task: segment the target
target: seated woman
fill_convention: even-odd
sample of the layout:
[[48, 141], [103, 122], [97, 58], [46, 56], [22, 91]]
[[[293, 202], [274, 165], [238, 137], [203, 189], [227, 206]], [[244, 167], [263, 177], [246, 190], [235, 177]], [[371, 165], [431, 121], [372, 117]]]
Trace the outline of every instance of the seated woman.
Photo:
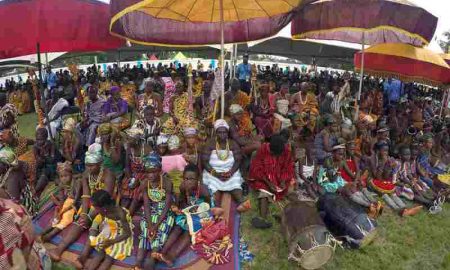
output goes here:
[[67, 161], [63, 163], [58, 163], [57, 167], [58, 177], [58, 191], [56, 196], [52, 194], [51, 199], [56, 206], [54, 219], [48, 228], [44, 229], [44, 231], [41, 235], [41, 240], [44, 242], [48, 242], [73, 222], [77, 210], [76, 207], [76, 203], [80, 200], [81, 194], [81, 184], [73, 181], [72, 174], [72, 165], [70, 161]]
[[135, 99], [136, 87], [132, 81], [131, 84], [127, 76], [122, 79], [121, 91], [120, 89], [121, 95], [121, 96], [127, 103], [131, 108], [135, 108]]
[[[157, 153], [153, 153], [145, 157], [143, 161], [145, 177], [139, 188], [139, 196], [135, 197], [130, 208], [131, 215], [138, 210], [141, 217], [139, 241], [139, 248], [137, 254], [136, 263], [134, 269], [142, 269], [143, 264], [146, 257], [147, 252], [151, 251], [153, 257], [157, 257], [167, 240], [175, 220], [174, 215], [170, 208], [172, 200], [172, 184], [170, 180], [162, 175], [161, 171], [162, 167], [161, 158]], [[142, 209], [137, 209], [137, 206], [142, 203]], [[154, 258], [151, 259], [151, 264], [154, 264]]]
[[241, 151], [244, 155], [249, 156], [260, 148], [261, 142], [262, 137], [258, 137], [253, 134], [253, 125], [251, 119], [241, 106], [237, 104], [232, 104], [229, 109], [231, 117], [229, 123], [231, 140], [232, 138], [240, 147]]
[[440, 183], [439, 178], [446, 173], [443, 169], [435, 167], [436, 166], [431, 165], [431, 150], [433, 147], [433, 134], [429, 133], [422, 136], [421, 141], [421, 150], [419, 155], [417, 159], [419, 175], [420, 175], [420, 180], [424, 181], [424, 182], [436, 192], [442, 191], [448, 189], [448, 185]]
[[121, 185], [120, 192], [121, 198], [120, 205], [126, 208], [129, 207], [134, 197], [138, 195], [138, 188], [144, 179], [143, 158], [149, 154], [153, 150], [150, 146], [143, 141], [143, 132], [141, 129], [131, 128], [126, 131], [127, 140], [126, 138], [125, 170], [125, 176], [123, 180]]
[[40, 195], [47, 185], [49, 181], [53, 181], [56, 176], [56, 163], [62, 160], [59, 152], [56, 148], [52, 141], [48, 140], [48, 132], [46, 128], [38, 128], [36, 131], [36, 138], [35, 143], [33, 147], [33, 151], [36, 162], [36, 176], [37, 180], [34, 188], [37, 195]]
[[282, 135], [273, 135], [270, 140], [270, 143], [264, 143], [251, 161], [249, 179], [249, 184], [253, 189], [258, 191], [259, 211], [261, 217], [252, 219], [252, 225], [257, 228], [269, 228], [273, 225], [267, 221], [270, 200], [278, 201], [283, 199], [292, 185], [295, 181], [294, 166], [294, 161], [292, 156], [290, 147]]
[[178, 202], [177, 206], [171, 206], [176, 215], [175, 221], [175, 225], [169, 236], [165, 245], [159, 254], [155, 254], [157, 259], [166, 263], [170, 267], [172, 267], [174, 261], [191, 243], [191, 237], [189, 233], [186, 217], [182, 212], [183, 209], [205, 202], [210, 204], [211, 200], [209, 192], [206, 186], [201, 183], [197, 166], [192, 164], [190, 164], [185, 167], [183, 174], [183, 181], [180, 187], [180, 193], [178, 197]]
[[290, 128], [292, 125], [291, 119], [287, 118], [287, 116], [289, 109], [289, 101], [284, 99], [280, 99], [276, 101], [276, 110], [274, 114], [272, 125], [272, 129], [274, 134], [279, 134], [282, 130]]
[[116, 193], [115, 177], [113, 173], [102, 165], [102, 161], [101, 146], [97, 144], [92, 144], [86, 153], [85, 158], [86, 170], [83, 175], [81, 181], [82, 196], [81, 197], [81, 206], [77, 214], [77, 219], [67, 228], [68, 232], [64, 236], [56, 248], [49, 250], [49, 255], [53, 261], [61, 261], [61, 254], [73, 243], [78, 240], [82, 233], [90, 227], [92, 220], [96, 217], [98, 213], [92, 206], [91, 195], [99, 190], [104, 190], [114, 197]]
[[239, 169], [242, 158], [240, 148], [236, 142], [229, 138], [229, 127], [226, 121], [221, 118], [214, 123], [214, 128], [216, 133], [216, 137], [208, 142], [205, 146], [202, 155], [202, 165], [204, 169], [203, 174], [203, 182], [207, 185], [214, 195], [215, 206], [220, 207], [223, 192], [230, 192], [233, 198], [238, 205], [237, 209], [239, 212], [243, 212], [249, 209], [249, 205], [244, 199], [242, 189], [243, 178]]
[[176, 92], [170, 100], [170, 109], [169, 113], [171, 117], [163, 124], [163, 132], [167, 134], [172, 134], [177, 135], [181, 134], [183, 129], [186, 127], [192, 126], [194, 123], [194, 112], [190, 110], [190, 107], [194, 105], [189, 103], [188, 93], [185, 91], [185, 87], [182, 81], [177, 81], [176, 86]]
[[[127, 209], [116, 205], [112, 196], [106, 190], [99, 190], [92, 194], [92, 205], [99, 214], [94, 220], [89, 231], [89, 238], [84, 246], [82, 253], [74, 263], [78, 269], [88, 269], [92, 270], [97, 269], [105, 270], [110, 269], [115, 260], [122, 260], [130, 256], [133, 248], [132, 221], [132, 217]], [[88, 264], [86, 262], [94, 248], [98, 252]]]
[[30, 215], [34, 215], [38, 209], [35, 209], [36, 201], [32, 193], [31, 188], [26, 180], [25, 173], [22, 167], [18, 162], [17, 158], [12, 148], [8, 146], [4, 146], [0, 150], [0, 197], [5, 199], [9, 199], [25, 207]]
[[97, 132], [100, 137], [101, 141], [101, 148], [102, 152], [103, 166], [113, 172], [115, 176], [117, 181], [121, 180], [123, 176], [124, 170], [125, 150], [120, 136], [117, 131], [110, 123], [105, 123], [100, 125]]
[[316, 163], [318, 165], [322, 165], [326, 157], [330, 156], [332, 149], [337, 143], [337, 138], [336, 133], [338, 132], [339, 126], [331, 115], [326, 115], [324, 121], [324, 128], [320, 132], [320, 133], [315, 136], [314, 143]]
[[[290, 110], [295, 114], [295, 118], [294, 123], [296, 127], [301, 128], [305, 127], [313, 132], [315, 128], [316, 119], [319, 114], [319, 107], [317, 99], [314, 93], [314, 88], [311, 83], [303, 82], [300, 86], [300, 91], [296, 93], [290, 97]], [[305, 122], [305, 118], [307, 119]]]
[[253, 101], [251, 105], [251, 110], [253, 114], [253, 121], [257, 129], [258, 134], [262, 136], [267, 139], [271, 136], [273, 132], [272, 127], [273, 112], [271, 109], [269, 99], [269, 86], [266, 84], [260, 86], [260, 96]]
[[423, 182], [418, 179], [416, 164], [415, 162], [411, 162], [411, 151], [409, 147], [403, 146], [400, 150], [400, 168], [398, 172], [399, 185], [401, 185], [397, 190], [397, 194], [400, 195], [405, 193], [407, 198], [418, 202], [424, 205], [429, 209], [433, 204], [435, 197], [433, 193], [430, 188]]
[[195, 165], [198, 165], [199, 161], [199, 143], [196, 129], [191, 127], [187, 127], [189, 128], [185, 128], [183, 133], [184, 135], [184, 144], [181, 150], [183, 156], [187, 163]]
[[75, 173], [82, 173], [84, 170], [84, 165], [82, 161], [84, 160], [83, 142], [82, 135], [76, 128], [76, 123], [73, 118], [69, 118], [65, 120], [62, 131], [61, 153], [65, 160], [70, 162], [73, 164]]
[[102, 108], [104, 117], [103, 122], [109, 122], [120, 130], [124, 129], [130, 124], [128, 118], [124, 116], [128, 111], [128, 105], [125, 100], [121, 98], [120, 92], [120, 88], [117, 86], [112, 86], [110, 92], [110, 96], [104, 104], [103, 109]]
[[95, 138], [97, 135], [97, 130], [98, 126], [106, 120], [103, 116], [103, 107], [105, 100], [98, 95], [98, 90], [96, 86], [89, 86], [88, 89], [88, 93], [89, 101], [85, 105], [83, 112], [83, 118], [80, 124], [81, 131], [83, 132], [85, 139], [85, 144], [87, 147], [95, 142]]
[[371, 174], [373, 178], [369, 180], [370, 187], [382, 195], [383, 200], [395, 211], [402, 216], [409, 216], [417, 214], [422, 208], [422, 206], [418, 206], [408, 209], [403, 201], [395, 194], [397, 181], [396, 177], [399, 169], [396, 161], [389, 157], [389, 147], [387, 143], [383, 141], [375, 143], [375, 154], [370, 158]]

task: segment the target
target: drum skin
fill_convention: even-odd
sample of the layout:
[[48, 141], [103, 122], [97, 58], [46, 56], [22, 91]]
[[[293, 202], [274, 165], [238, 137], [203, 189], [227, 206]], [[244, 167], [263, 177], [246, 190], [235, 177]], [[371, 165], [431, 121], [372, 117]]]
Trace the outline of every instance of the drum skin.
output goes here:
[[292, 201], [284, 207], [282, 215], [282, 232], [288, 243], [290, 258], [296, 261], [301, 265], [303, 269], [317, 269], [321, 267], [331, 260], [334, 254], [334, 250], [330, 245], [328, 237], [330, 234], [322, 220], [313, 202]]

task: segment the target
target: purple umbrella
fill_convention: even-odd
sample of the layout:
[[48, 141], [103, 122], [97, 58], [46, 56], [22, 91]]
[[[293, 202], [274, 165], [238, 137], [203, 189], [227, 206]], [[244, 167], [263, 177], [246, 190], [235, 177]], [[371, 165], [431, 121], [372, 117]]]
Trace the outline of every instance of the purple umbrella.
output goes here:
[[[436, 29], [438, 19], [426, 10], [411, 3], [405, 0], [319, 0], [307, 5], [301, 9], [292, 22], [291, 32], [294, 39], [300, 39], [307, 38], [316, 39], [335, 40], [362, 44], [361, 71], [361, 76], [360, 87], [358, 95], [358, 102], [360, 98], [362, 85], [362, 79], [364, 72], [364, 46], [367, 44], [372, 45], [382, 43], [405, 43], [417, 46], [422, 46], [428, 44], [432, 38]], [[358, 114], [358, 108], [356, 114]]]

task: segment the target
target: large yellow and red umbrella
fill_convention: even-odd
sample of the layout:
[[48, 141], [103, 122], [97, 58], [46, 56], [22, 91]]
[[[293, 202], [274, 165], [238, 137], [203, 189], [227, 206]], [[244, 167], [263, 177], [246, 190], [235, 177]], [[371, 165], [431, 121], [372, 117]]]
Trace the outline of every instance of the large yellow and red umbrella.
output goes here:
[[[450, 67], [440, 55], [424, 48], [419, 48], [411, 45], [399, 43], [386, 43], [372, 46], [365, 51], [365, 72], [370, 75], [384, 77], [393, 77], [401, 80], [405, 82], [415, 82], [437, 86], [448, 84], [450, 83]], [[362, 51], [355, 54], [354, 62], [356, 70], [361, 70], [361, 63]]]
[[141, 44], [191, 46], [196, 45], [221, 44], [222, 118], [224, 114], [224, 74], [223, 70], [224, 48], [224, 43], [245, 42], [264, 38], [274, 35], [290, 22], [294, 13], [303, 4], [312, 2], [315, 0], [140, 0], [111, 0], [112, 16], [110, 26], [110, 32], [114, 35], [128, 39], [133, 42]]

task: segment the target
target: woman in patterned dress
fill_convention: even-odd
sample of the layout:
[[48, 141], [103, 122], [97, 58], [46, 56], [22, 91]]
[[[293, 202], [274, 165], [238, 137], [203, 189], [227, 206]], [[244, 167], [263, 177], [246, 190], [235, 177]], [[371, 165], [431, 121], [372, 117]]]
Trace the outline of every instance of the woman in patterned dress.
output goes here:
[[[172, 201], [172, 182], [161, 174], [162, 165], [161, 158], [158, 154], [154, 152], [144, 158], [143, 162], [145, 174], [145, 181], [141, 182], [139, 190], [141, 195], [133, 201], [130, 211], [132, 214], [139, 202], [143, 202], [143, 206], [140, 211], [141, 219], [140, 225], [139, 246], [135, 265], [134, 269], [142, 269], [143, 263], [148, 252], [151, 251], [152, 257], [156, 254], [160, 252], [163, 247], [174, 224], [175, 219], [172, 211], [170, 210]], [[154, 264], [155, 260], [152, 258], [150, 263]]]

